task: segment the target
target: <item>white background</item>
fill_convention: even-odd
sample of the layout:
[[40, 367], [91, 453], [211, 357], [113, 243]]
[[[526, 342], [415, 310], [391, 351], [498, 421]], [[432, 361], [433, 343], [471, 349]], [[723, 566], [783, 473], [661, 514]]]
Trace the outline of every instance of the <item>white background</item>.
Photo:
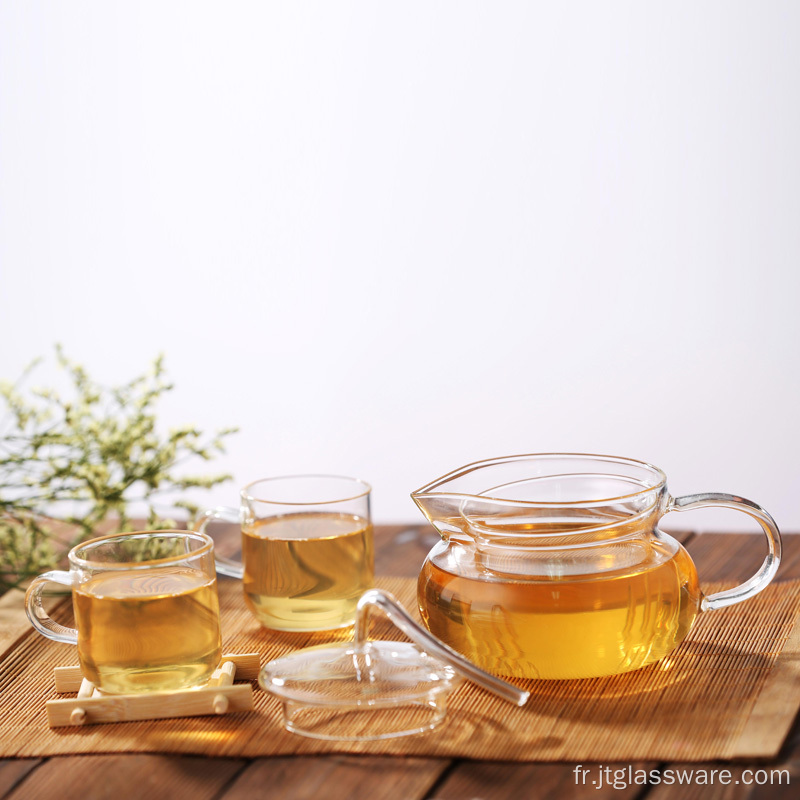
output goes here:
[[[649, 460], [667, 471], [673, 493], [729, 490], [764, 504], [784, 529], [800, 529], [798, 399], [800, 224], [800, 4], [793, 2], [556, 3], [500, 2], [311, 3], [39, 2], [0, 0], [0, 377], [14, 378], [34, 356], [52, 353], [54, 341], [108, 384], [131, 378], [162, 350], [177, 388], [162, 408], [164, 425], [194, 422], [207, 429], [237, 424], [242, 430], [219, 465], [237, 476], [207, 499], [214, 503], [235, 502], [237, 486], [258, 477], [299, 472], [354, 473], [373, 483], [376, 521], [422, 521], [408, 492], [465, 462], [506, 454], [557, 450], [612, 453]], [[698, 512], [676, 524], [754, 529], [744, 516]], [[33, 382], [56, 381], [52, 358]]]

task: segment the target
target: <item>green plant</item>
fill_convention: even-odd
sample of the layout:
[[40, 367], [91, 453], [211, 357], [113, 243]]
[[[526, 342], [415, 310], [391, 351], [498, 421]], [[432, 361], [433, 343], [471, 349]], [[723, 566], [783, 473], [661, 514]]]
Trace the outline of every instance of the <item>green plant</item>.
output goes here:
[[[157, 358], [149, 372], [119, 387], [103, 387], [91, 379], [84, 368], [68, 360], [59, 345], [55, 348], [58, 365], [67, 372], [73, 390], [69, 399], [62, 399], [54, 389], [32, 389], [26, 399], [20, 386], [39, 362], [31, 364], [17, 383], [0, 382], [0, 393], [10, 413], [0, 434], [0, 592], [15, 586], [55, 563], [54, 532], [69, 528], [73, 543], [92, 535], [101, 524], [120, 531], [132, 529], [129, 513], [130, 503], [143, 503], [148, 510], [148, 527], [174, 527], [174, 521], [160, 518], [153, 500], [193, 489], [208, 489], [232, 477], [228, 475], [178, 475], [175, 470], [188, 459], [211, 460], [215, 454], [224, 452], [223, 439], [236, 429], [225, 429], [208, 438], [194, 426], [175, 428], [162, 435], [157, 431], [154, 407], [161, 396], [174, 388], [165, 375], [162, 357]], [[195, 515], [199, 507], [184, 498], [169, 504]]]

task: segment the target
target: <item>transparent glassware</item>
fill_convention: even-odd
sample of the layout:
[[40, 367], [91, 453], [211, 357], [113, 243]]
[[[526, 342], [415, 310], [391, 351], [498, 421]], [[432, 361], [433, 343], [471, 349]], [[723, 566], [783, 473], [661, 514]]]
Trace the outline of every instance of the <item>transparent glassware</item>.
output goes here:
[[[373, 741], [423, 733], [437, 727], [445, 719], [449, 695], [466, 679], [509, 702], [522, 706], [527, 701], [529, 693], [485, 672], [445, 645], [416, 623], [390, 593], [376, 589], [364, 593], [359, 602], [353, 641], [306, 648], [270, 662], [260, 671], [260, 687], [282, 700], [284, 726], [291, 732], [311, 738], [342, 741]], [[369, 640], [370, 616], [377, 609], [413, 642]]]
[[[673, 498], [668, 492], [665, 473], [653, 466], [633, 459], [583, 454], [529, 454], [476, 462], [449, 473], [412, 493], [412, 498], [441, 536], [420, 570], [417, 598], [424, 623], [436, 636], [489, 672], [510, 676], [553, 679], [596, 677], [621, 673], [653, 663], [670, 653], [685, 637], [699, 613], [741, 602], [761, 591], [775, 576], [781, 557], [780, 533], [772, 517], [757, 504], [732, 494], [708, 493]], [[759, 523], [767, 538], [768, 554], [754, 576], [737, 587], [704, 597], [700, 589], [696, 569], [684, 547], [658, 528], [660, 518], [669, 511], [682, 511], [709, 506], [719, 506], [745, 512]]]
[[[213, 541], [205, 534], [176, 529], [125, 533], [92, 539], [76, 546], [68, 553], [69, 571], [53, 570], [35, 578], [28, 588], [25, 601], [27, 614], [34, 628], [43, 635], [58, 642], [77, 645], [81, 672], [103, 693], [122, 694], [183, 689], [205, 684], [219, 663], [221, 654], [220, 624]], [[51, 582], [71, 588], [77, 629], [66, 627], [52, 620], [43, 607], [42, 590]]]
[[217, 572], [242, 580], [245, 601], [254, 616], [267, 628], [288, 631], [317, 631], [347, 627], [353, 624], [359, 597], [374, 585], [374, 541], [370, 510], [370, 486], [360, 479], [329, 475], [296, 475], [263, 479], [249, 484], [240, 491], [240, 508], [218, 507], [205, 512], [198, 527], [203, 532], [213, 520], [241, 523], [242, 533], [242, 563], [217, 555]]

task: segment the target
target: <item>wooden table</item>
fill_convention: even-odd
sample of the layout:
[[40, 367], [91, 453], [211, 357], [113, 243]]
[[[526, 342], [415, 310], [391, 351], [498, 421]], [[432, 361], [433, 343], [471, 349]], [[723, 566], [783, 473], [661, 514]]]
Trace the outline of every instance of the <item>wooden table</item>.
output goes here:
[[[800, 725], [797, 720], [779, 758], [770, 763], [660, 764], [635, 764], [633, 768], [660, 769], [729, 769], [730, 785], [632, 785], [621, 788], [591, 786], [591, 780], [599, 780], [599, 767], [628, 768], [628, 764], [585, 764], [587, 784], [576, 786], [575, 763], [507, 763], [445, 759], [345, 756], [331, 755], [251, 759], [194, 757], [138, 754], [0, 760], [0, 798], [19, 800], [79, 800], [143, 798], [147, 800], [240, 800], [267, 798], [323, 800], [415, 800], [425, 798], [440, 800], [495, 800], [539, 798], [602, 798], [656, 800], [705, 798], [796, 798], [800, 796]], [[702, 581], [741, 580], [752, 574], [765, 553], [763, 538], [753, 534], [679, 534], [697, 564]], [[379, 574], [415, 576], [425, 556], [438, 537], [429, 526], [386, 526], [376, 529], [376, 568]], [[800, 535], [784, 537], [784, 558], [777, 579], [800, 578]], [[758, 770], [786, 770], [782, 785], [745, 785]]]

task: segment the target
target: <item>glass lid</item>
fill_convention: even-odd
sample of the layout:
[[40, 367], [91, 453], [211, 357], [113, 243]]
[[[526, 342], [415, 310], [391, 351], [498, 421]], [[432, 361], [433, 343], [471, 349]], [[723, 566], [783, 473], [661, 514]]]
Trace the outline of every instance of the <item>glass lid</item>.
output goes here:
[[[528, 700], [528, 693], [480, 669], [437, 639], [415, 622], [392, 595], [380, 590], [369, 590], [359, 601], [353, 642], [328, 644], [303, 649], [272, 661], [261, 670], [259, 682], [263, 689], [279, 698], [283, 702], [284, 724], [288, 731], [313, 738], [344, 741], [365, 741], [392, 738], [432, 730], [445, 718], [448, 695], [466, 678], [508, 701], [521, 706]], [[370, 614], [373, 609], [380, 609], [412, 642], [368, 640]]]
[[432, 699], [439, 693], [448, 692], [462, 682], [451, 667], [431, 657], [411, 643], [399, 642], [370, 641], [358, 647], [353, 642], [337, 645], [325, 645], [303, 649], [269, 663], [262, 673], [263, 682], [268, 683], [268, 690], [282, 699], [318, 704], [341, 703], [362, 706], [391, 706], [409, 702]]

